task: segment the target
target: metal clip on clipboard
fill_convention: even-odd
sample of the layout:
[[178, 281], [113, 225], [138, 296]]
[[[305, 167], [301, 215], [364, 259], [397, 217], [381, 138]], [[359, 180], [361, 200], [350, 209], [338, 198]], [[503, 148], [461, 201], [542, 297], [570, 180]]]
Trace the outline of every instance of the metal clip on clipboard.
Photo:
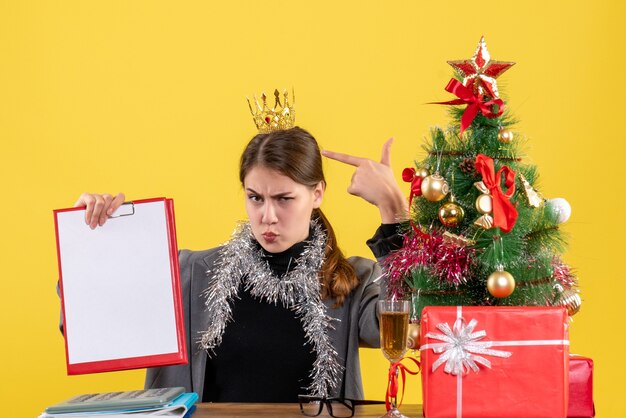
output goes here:
[[[114, 213], [114, 214], [108, 216], [109, 219], [113, 219], [126, 216], [131, 216], [135, 214], [135, 206], [134, 202], [130, 201], [131, 202], [124, 202]], [[123, 209], [127, 209], [124, 212]]]

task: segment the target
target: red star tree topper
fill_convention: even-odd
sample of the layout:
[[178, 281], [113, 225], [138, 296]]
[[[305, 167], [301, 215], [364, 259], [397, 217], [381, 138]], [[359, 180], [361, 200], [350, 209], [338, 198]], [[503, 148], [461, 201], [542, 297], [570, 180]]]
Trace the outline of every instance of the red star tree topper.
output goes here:
[[466, 87], [471, 88], [475, 94], [485, 95], [491, 98], [499, 98], [496, 80], [496, 78], [515, 64], [514, 62], [492, 61], [483, 36], [480, 40], [477, 48], [472, 58], [468, 60], [448, 61], [449, 64], [464, 76], [463, 83]]

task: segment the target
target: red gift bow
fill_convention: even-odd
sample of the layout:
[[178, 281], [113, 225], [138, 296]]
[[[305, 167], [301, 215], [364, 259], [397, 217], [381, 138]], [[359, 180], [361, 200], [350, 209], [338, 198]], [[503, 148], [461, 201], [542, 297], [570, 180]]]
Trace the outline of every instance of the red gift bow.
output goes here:
[[[495, 173], [494, 163], [492, 158], [479, 153], [476, 158], [475, 167], [481, 173], [484, 185], [490, 190], [492, 198], [492, 202], [494, 226], [501, 228], [503, 232], [507, 233], [511, 231], [519, 214], [510, 200], [515, 191], [515, 172], [507, 166], [503, 166]], [[508, 190], [504, 193], [501, 186], [501, 177], [503, 173], [505, 176], [505, 186]]]
[[[499, 98], [495, 98], [487, 102], [483, 101], [482, 95], [474, 95], [473, 90], [465, 86], [459, 81], [455, 79], [451, 79], [445, 89], [447, 91], [456, 95], [459, 99], [443, 102], [434, 102], [431, 104], [440, 104], [455, 105], [468, 104], [461, 118], [460, 132], [459, 136], [462, 137], [463, 132], [469, 127], [479, 111], [485, 116], [489, 118], [495, 118], [501, 115], [504, 109], [504, 102]], [[493, 112], [493, 105], [498, 105], [498, 113]]]
[[404, 169], [402, 173], [402, 177], [404, 182], [412, 183], [411, 184], [409, 200], [409, 212], [411, 208], [412, 201], [415, 196], [422, 196], [421, 186], [423, 179], [421, 176], [417, 175], [415, 169], [410, 167]]
[[[405, 388], [406, 373], [413, 375], [417, 375], [421, 369], [421, 364], [417, 359], [410, 357], [405, 357], [391, 364], [389, 371], [389, 377], [385, 400], [385, 405], [388, 412], [391, 408], [391, 399], [396, 399], [399, 387], [398, 376], [398, 372], [401, 372], [402, 382], [402, 396], [400, 402], [396, 407], [401, 406], [403, 400]], [[413, 361], [417, 366], [417, 370], [413, 371], [400, 363], [406, 359]]]

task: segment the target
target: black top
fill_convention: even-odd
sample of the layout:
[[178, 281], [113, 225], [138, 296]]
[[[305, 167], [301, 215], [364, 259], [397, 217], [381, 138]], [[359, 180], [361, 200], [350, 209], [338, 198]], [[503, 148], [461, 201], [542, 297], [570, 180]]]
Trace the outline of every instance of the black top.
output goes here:
[[[311, 345], [306, 342], [305, 335], [301, 322], [290, 309], [283, 307], [280, 303], [276, 305], [264, 302], [252, 296], [242, 284], [238, 292], [239, 299], [235, 299], [232, 305], [232, 320], [225, 329], [221, 343], [215, 350], [215, 354], [207, 359], [203, 398], [203, 402], [298, 402], [298, 394], [304, 394], [311, 381], [309, 375], [316, 357]], [[304, 250], [305, 243], [301, 242], [281, 253], [272, 254], [263, 250], [264, 257], [274, 275], [281, 277], [294, 268], [296, 260]]]

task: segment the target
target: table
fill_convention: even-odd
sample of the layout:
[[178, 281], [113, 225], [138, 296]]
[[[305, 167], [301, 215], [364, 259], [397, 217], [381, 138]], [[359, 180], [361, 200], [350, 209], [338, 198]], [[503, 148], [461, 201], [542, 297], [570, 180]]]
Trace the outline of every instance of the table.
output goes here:
[[[226, 417], [230, 418], [251, 417], [301, 418], [305, 417], [300, 411], [298, 404], [282, 403], [199, 403], [195, 412], [191, 418], [205, 418]], [[359, 418], [378, 418], [385, 413], [385, 404], [371, 405], [357, 406], [354, 417]], [[399, 408], [405, 415], [411, 418], [421, 418], [423, 415], [421, 405], [411, 404], [413, 405], [403, 405]], [[328, 417], [326, 410], [319, 417]]]

